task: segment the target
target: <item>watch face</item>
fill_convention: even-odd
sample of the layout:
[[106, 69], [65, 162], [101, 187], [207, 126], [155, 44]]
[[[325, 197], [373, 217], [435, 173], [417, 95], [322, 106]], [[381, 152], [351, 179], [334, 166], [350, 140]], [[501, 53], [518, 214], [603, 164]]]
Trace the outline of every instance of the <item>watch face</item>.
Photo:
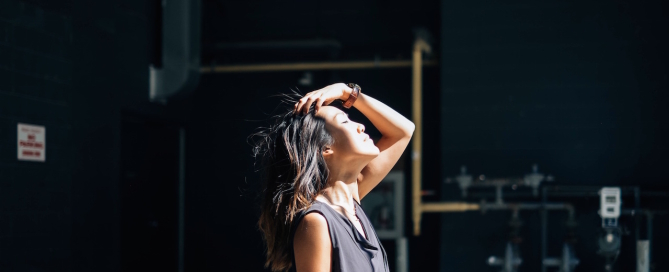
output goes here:
[[[361, 88], [358, 84], [352, 83], [348, 83], [347, 85], [354, 90], [354, 92], [352, 92], [352, 94], [355, 93], [356, 97], [357, 95], [361, 90]], [[356, 87], [358, 91], [355, 91], [356, 89]]]

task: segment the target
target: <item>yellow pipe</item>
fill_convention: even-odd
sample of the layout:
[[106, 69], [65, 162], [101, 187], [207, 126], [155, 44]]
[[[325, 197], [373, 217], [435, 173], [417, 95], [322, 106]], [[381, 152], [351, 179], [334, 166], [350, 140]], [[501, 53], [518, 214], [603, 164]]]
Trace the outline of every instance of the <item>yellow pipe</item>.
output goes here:
[[413, 211], [414, 235], [420, 235], [420, 226], [422, 214], [421, 186], [422, 176], [421, 168], [422, 144], [422, 57], [423, 51], [429, 52], [431, 48], [423, 39], [417, 38], [414, 44], [413, 53], [413, 63], [412, 67], [413, 72], [412, 107], [412, 119], [415, 125], [415, 129], [413, 137], [412, 154], [412, 169]]
[[[412, 61], [404, 60], [395, 60], [393, 61], [362, 61], [340, 62], [324, 62], [302, 63], [289, 63], [267, 64], [228, 65], [208, 66], [204, 66], [200, 68], [200, 73], [226, 73], [249, 72], [291, 71], [315, 70], [358, 69], [387, 68], [398, 68], [411, 67], [413, 63]], [[437, 61], [427, 61], [422, 65], [436, 65]]]
[[455, 202], [442, 202], [438, 203], [428, 203], [422, 204], [422, 212], [462, 212], [469, 211], [480, 210], [480, 205], [475, 203]]

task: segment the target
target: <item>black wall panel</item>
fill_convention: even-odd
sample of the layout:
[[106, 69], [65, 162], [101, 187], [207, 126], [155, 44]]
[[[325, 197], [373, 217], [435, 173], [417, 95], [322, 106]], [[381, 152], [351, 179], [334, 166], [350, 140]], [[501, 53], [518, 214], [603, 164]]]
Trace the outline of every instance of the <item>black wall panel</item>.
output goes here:
[[[119, 271], [119, 179], [120, 113], [122, 108], [145, 101], [148, 94], [147, 20], [145, 15], [148, 7], [142, 1], [25, 1], [7, 0], [0, 3], [0, 271]], [[16, 157], [16, 127], [18, 122], [46, 126], [46, 163], [18, 161]]]
[[[667, 142], [667, 86], [667, 37], [666, 6], [660, 2], [640, 1], [471, 1], [463, 2], [441, 1], [441, 122], [442, 178], [459, 175], [461, 165], [467, 165], [469, 172], [475, 175], [484, 174], [488, 177], [518, 177], [530, 172], [532, 164], [537, 163], [541, 172], [555, 175], [557, 185], [641, 186], [642, 190], [667, 189]], [[487, 271], [485, 260], [490, 255], [502, 255], [509, 213], [496, 220], [493, 215], [468, 214], [464, 215], [447, 214], [442, 216], [441, 271]], [[596, 212], [598, 200], [593, 199], [578, 209], [583, 216], [578, 235], [581, 239], [576, 250], [582, 261], [580, 271], [595, 271], [603, 267], [602, 258], [596, 255], [596, 241], [592, 236], [598, 227]], [[520, 271], [536, 271], [540, 270], [538, 235], [538, 217], [528, 212], [524, 235], [523, 255], [527, 258]], [[634, 244], [628, 242], [618, 263], [623, 271], [634, 271]], [[564, 223], [556, 221], [550, 234], [552, 247], [560, 248]], [[460, 200], [457, 184], [444, 185], [444, 199]], [[668, 265], [660, 257], [662, 237], [656, 237], [658, 249], [654, 254], [658, 271]], [[642, 199], [642, 207], [658, 201], [650, 199]], [[488, 245], [479, 239], [494, 239]]]
[[[44, 7], [36, 4], [14, 1], [3, 1], [0, 5], [0, 242], [0, 271], [23, 271], [38, 270], [65, 271], [71, 269], [72, 247], [71, 243], [73, 214], [72, 175], [75, 143], [72, 139], [72, 124], [70, 92], [73, 87], [73, 67], [72, 14], [69, 5], [60, 3]], [[17, 161], [17, 123], [39, 124], [45, 127], [47, 140], [46, 151], [46, 163]]]

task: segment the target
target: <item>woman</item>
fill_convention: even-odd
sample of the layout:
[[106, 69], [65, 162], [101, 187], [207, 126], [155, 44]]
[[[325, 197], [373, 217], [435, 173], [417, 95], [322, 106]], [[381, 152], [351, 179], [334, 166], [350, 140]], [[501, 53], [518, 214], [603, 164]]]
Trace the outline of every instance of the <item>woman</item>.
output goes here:
[[[374, 188], [388, 173], [406, 148], [414, 130], [413, 123], [386, 105], [371, 97], [361, 93], [359, 85], [338, 83], [309, 93], [294, 103], [292, 110], [278, 117], [275, 124], [260, 134], [263, 138], [254, 150], [254, 154], [263, 158], [263, 170], [266, 180], [259, 224], [267, 246], [267, 259], [265, 265], [273, 271], [388, 271], [386, 254], [369, 220], [360, 207], [360, 200]], [[351, 121], [345, 112], [329, 104], [337, 100], [342, 100], [344, 109], [353, 106], [366, 116], [383, 136], [375, 143], [364, 132], [366, 128], [362, 124]]]

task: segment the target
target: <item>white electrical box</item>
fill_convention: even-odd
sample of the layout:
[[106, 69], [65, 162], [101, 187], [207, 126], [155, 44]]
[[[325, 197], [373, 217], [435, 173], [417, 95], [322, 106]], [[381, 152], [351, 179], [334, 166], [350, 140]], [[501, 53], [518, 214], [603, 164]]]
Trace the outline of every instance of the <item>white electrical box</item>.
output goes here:
[[621, 203], [621, 191], [619, 187], [604, 187], [599, 191], [600, 199], [600, 209], [599, 213], [602, 219], [602, 227], [617, 227], [617, 221], [620, 216]]

